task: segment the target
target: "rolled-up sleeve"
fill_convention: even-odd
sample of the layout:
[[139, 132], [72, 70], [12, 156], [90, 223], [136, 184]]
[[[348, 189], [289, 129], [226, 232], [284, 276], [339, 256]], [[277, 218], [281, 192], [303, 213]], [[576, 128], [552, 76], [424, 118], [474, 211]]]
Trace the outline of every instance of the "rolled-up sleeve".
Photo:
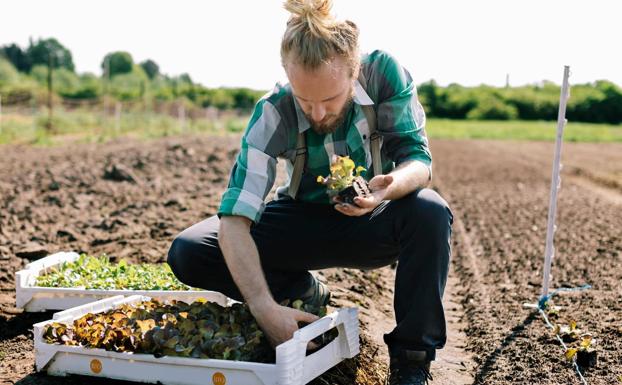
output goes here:
[[431, 168], [432, 159], [425, 130], [425, 113], [418, 99], [415, 85], [409, 73], [389, 54], [382, 52], [379, 59], [379, 65], [380, 87], [377, 91], [380, 102], [377, 109], [378, 119], [378, 132], [382, 135], [383, 145], [383, 152], [397, 165], [406, 161], [413, 160], [419, 161]]
[[286, 142], [280, 126], [280, 115], [274, 106], [267, 98], [263, 98], [257, 104], [241, 142], [241, 148], [230, 176], [228, 186], [222, 197], [218, 213], [218, 217], [227, 216], [245, 216], [254, 222], [258, 222], [265, 208], [265, 199], [274, 184], [276, 173], [276, 157], [285, 150]]

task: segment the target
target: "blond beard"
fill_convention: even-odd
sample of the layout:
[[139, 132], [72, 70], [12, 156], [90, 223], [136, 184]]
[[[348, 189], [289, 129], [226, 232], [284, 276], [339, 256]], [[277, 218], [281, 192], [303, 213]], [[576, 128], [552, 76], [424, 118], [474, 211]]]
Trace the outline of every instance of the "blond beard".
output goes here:
[[310, 123], [311, 127], [317, 134], [324, 135], [334, 133], [344, 122], [348, 114], [353, 103], [353, 96], [351, 95], [347, 100], [339, 114], [330, 116], [337, 116], [337, 118], [332, 122], [328, 124], [317, 124], [311, 119], [310, 115], [306, 114], [305, 115]]

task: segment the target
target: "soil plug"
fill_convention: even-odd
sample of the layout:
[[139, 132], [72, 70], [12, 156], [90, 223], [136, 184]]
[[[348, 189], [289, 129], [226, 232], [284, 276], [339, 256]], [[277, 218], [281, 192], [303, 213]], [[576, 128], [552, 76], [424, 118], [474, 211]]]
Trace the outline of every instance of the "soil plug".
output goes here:
[[347, 156], [343, 157], [334, 155], [331, 161], [330, 172], [331, 174], [325, 178], [321, 176], [317, 176], [317, 182], [326, 185], [328, 194], [331, 199], [337, 197], [344, 203], [354, 204], [354, 198], [358, 196], [363, 197], [368, 197], [371, 193], [368, 183], [360, 174], [367, 170], [361, 166], [356, 167], [353, 161]]

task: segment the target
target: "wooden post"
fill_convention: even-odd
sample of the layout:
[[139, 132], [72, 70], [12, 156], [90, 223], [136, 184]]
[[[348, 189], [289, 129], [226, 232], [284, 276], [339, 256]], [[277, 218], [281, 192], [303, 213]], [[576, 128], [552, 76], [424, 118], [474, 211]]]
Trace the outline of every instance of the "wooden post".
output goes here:
[[184, 132], [185, 128], [185, 119], [186, 121], [185, 107], [182, 100], [178, 107], [178, 118], [181, 131]]
[[30, 101], [31, 113], [32, 117], [31, 124], [31, 128], [33, 134], [37, 131], [37, 114], [36, 97], [31, 97]]
[[47, 86], [48, 92], [47, 97], [48, 115], [48, 119], [46, 125], [47, 131], [51, 131], [53, 127], [52, 121], [53, 115], [53, 111], [52, 90], [53, 86], [52, 81], [53, 83], [52, 76], [53, 59], [51, 49], [48, 49], [48, 63], [47, 82]]
[[121, 124], [121, 107], [122, 109], [121, 103], [117, 101], [115, 105], [115, 130], [117, 133], [120, 132]]

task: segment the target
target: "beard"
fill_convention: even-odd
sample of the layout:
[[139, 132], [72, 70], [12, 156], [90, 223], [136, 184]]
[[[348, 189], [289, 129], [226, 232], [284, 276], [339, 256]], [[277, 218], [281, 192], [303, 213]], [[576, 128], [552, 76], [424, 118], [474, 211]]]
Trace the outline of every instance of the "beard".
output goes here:
[[348, 114], [353, 103], [353, 98], [354, 97], [350, 96], [342, 108], [340, 112], [336, 114], [326, 115], [322, 121], [318, 123], [313, 120], [310, 115], [305, 113], [305, 115], [311, 126], [314, 131], [320, 135], [324, 135], [334, 133], [344, 122]]

